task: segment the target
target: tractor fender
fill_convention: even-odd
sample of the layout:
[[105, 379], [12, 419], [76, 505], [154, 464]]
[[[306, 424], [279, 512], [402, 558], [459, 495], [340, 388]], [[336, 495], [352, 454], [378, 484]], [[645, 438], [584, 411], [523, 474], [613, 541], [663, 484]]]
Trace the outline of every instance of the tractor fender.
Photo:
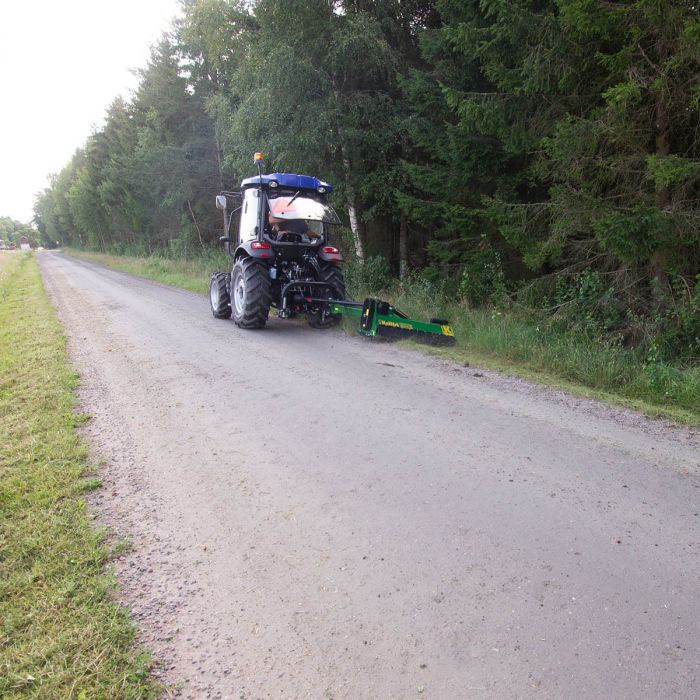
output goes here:
[[342, 255], [338, 249], [332, 246], [327, 245], [320, 248], [318, 252], [318, 258], [325, 262], [340, 263], [344, 261]]
[[234, 261], [242, 257], [249, 257], [267, 261], [268, 260], [272, 260], [274, 256], [273, 251], [269, 248], [261, 248], [253, 247], [253, 244], [260, 243], [257, 241], [248, 241], [238, 245], [234, 254]]

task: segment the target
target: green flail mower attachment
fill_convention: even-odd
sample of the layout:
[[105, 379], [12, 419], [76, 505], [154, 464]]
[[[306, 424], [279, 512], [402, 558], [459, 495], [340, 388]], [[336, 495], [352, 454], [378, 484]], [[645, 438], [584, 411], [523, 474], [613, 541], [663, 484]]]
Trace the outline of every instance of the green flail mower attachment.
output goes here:
[[364, 303], [352, 301], [329, 301], [330, 312], [360, 318], [360, 325], [359, 332], [364, 335], [372, 337], [378, 336], [394, 339], [410, 339], [420, 342], [436, 345], [453, 345], [455, 341], [454, 333], [447, 320], [434, 318], [427, 322], [412, 320], [388, 302], [372, 298], [366, 298]]

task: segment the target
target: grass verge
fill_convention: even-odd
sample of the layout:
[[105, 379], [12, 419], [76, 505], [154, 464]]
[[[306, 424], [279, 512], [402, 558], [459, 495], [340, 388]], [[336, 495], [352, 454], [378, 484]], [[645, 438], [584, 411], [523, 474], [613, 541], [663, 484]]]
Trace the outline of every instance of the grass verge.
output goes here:
[[[451, 320], [457, 340], [456, 348], [428, 350], [463, 363], [467, 362], [565, 390], [576, 395], [594, 398], [640, 411], [649, 415], [696, 426], [700, 425], [700, 367], [676, 367], [648, 360], [637, 351], [616, 346], [585, 333], [563, 328], [545, 318], [521, 313], [469, 309], [436, 296], [433, 289], [421, 284], [414, 284], [371, 295], [386, 298], [413, 318], [424, 319], [437, 315]], [[230, 263], [224, 254], [185, 260], [173, 260], [156, 256], [136, 258], [68, 250], [69, 254], [89, 259], [134, 274], [201, 293], [207, 293], [209, 278], [213, 269], [227, 269]], [[366, 290], [357, 288], [348, 290], [355, 298], [361, 299], [371, 294]]]
[[524, 312], [472, 309], [438, 300], [438, 308], [430, 308], [431, 298], [419, 288], [399, 289], [390, 293], [393, 302], [404, 311], [419, 318], [435, 314], [450, 318], [456, 335], [457, 345], [441, 353], [460, 361], [466, 361], [565, 390], [576, 395], [600, 399], [607, 402], [635, 409], [653, 417], [665, 418], [690, 425], [700, 426], [700, 367], [682, 367], [651, 361], [639, 349], [621, 347], [589, 332], [565, 327], [545, 315]]
[[224, 253], [212, 252], [205, 256], [173, 259], [155, 255], [143, 256], [130, 256], [88, 252], [74, 249], [66, 249], [65, 252], [72, 256], [89, 260], [135, 275], [194, 292], [205, 294], [209, 294], [209, 282], [212, 272], [219, 270], [230, 270], [231, 264], [230, 258]]
[[60, 699], [115, 698], [123, 699], [155, 697], [159, 690], [149, 676], [149, 655], [134, 648], [134, 628], [125, 610], [114, 602], [114, 579], [103, 572], [110, 556], [103, 535], [92, 528], [82, 495], [100, 484], [88, 471], [85, 446], [75, 431], [84, 418], [74, 412], [77, 375], [68, 367], [65, 339], [42, 286], [37, 264], [32, 254], [0, 255], [0, 697], [7, 699], [24, 698]]

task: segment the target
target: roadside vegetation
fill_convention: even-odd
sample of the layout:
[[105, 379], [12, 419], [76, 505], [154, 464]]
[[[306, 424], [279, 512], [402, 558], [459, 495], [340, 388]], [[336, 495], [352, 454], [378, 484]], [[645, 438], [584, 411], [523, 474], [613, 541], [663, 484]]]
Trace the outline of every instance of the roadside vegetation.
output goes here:
[[121, 271], [198, 293], [208, 294], [211, 272], [218, 270], [228, 270], [232, 265], [230, 259], [225, 253], [212, 250], [189, 257], [170, 257], [161, 253], [124, 255], [94, 252], [68, 248], [66, 252], [75, 257], [82, 257]]
[[265, 151], [267, 172], [304, 172], [333, 183], [332, 203], [342, 217], [346, 232], [335, 241], [349, 260], [359, 260], [352, 294], [370, 289], [424, 315], [445, 304], [470, 352], [670, 410], [697, 411], [697, 369], [700, 364], [700, 23], [696, 4], [666, 0], [617, 3], [574, 0], [389, 0], [365, 1], [202, 0], [183, 3], [179, 18], [153, 49], [132, 99], [115, 98], [102, 124], [36, 199], [35, 222], [44, 247], [61, 246], [144, 257], [142, 273], [201, 291], [196, 262], [164, 263], [163, 258], [209, 261], [224, 226], [212, 198], [253, 174], [252, 152]]
[[76, 375], [67, 364], [65, 339], [45, 294], [33, 253], [0, 252], [0, 697], [9, 700], [16, 698], [66, 699], [109, 698], [115, 699], [156, 697], [156, 688], [149, 674], [149, 655], [134, 647], [134, 628], [125, 609], [114, 600], [115, 580], [104, 571], [111, 555], [103, 534], [91, 526], [83, 495], [100, 485], [86, 462], [86, 449], [75, 429], [86, 419], [75, 412]]
[[[633, 346], [626, 346], [623, 336], [612, 336], [599, 318], [596, 304], [579, 291], [578, 295], [558, 291], [570, 300], [559, 304], [556, 310], [519, 305], [506, 296], [500, 305], [473, 307], [464, 299], [455, 299], [445, 288], [445, 284], [433, 281], [424, 274], [413, 274], [400, 281], [392, 277], [386, 261], [374, 257], [364, 264], [349, 262], [345, 267], [348, 294], [356, 300], [375, 295], [389, 300], [412, 317], [425, 320], [435, 315], [451, 319], [457, 341], [456, 348], [429, 350], [463, 363], [472, 363], [566, 389], [575, 393], [596, 397], [638, 409], [650, 415], [664, 417], [700, 426], [700, 367], [693, 361], [671, 363], [664, 361], [651, 339]], [[161, 254], [146, 256], [109, 255], [68, 249], [68, 253], [157, 281], [206, 294], [211, 271], [228, 269], [230, 261], [225, 255], [213, 252], [208, 255], [184, 259], [166, 257]], [[353, 332], [355, 325], [347, 322], [346, 331]]]

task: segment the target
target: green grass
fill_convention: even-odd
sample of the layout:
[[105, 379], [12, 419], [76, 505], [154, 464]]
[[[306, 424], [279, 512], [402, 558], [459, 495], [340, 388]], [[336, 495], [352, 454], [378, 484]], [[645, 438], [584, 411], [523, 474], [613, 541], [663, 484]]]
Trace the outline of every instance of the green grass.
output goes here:
[[199, 293], [208, 294], [209, 288], [209, 280], [212, 272], [219, 270], [228, 270], [231, 266], [230, 258], [224, 253], [214, 253], [204, 256], [174, 259], [156, 255], [142, 256], [130, 256], [88, 252], [74, 249], [67, 249], [64, 251], [75, 257], [91, 260], [122, 271], [173, 286]]
[[[447, 301], [431, 287], [417, 280], [404, 287], [398, 285], [386, 291], [372, 294], [387, 299], [413, 318], [426, 320], [434, 315], [451, 319], [457, 340], [455, 348], [427, 350], [463, 363], [467, 362], [564, 389], [574, 394], [602, 399], [608, 402], [633, 408], [647, 414], [693, 425], [700, 425], [700, 367], [676, 367], [660, 363], [650, 363], [640, 351], [616, 346], [584, 332], [567, 329], [542, 315], [514, 311], [502, 312], [473, 309]], [[210, 273], [216, 269], [227, 269], [230, 263], [224, 255], [185, 260], [173, 260], [155, 256], [138, 258], [71, 251], [69, 253], [158, 281], [202, 293], [207, 293]], [[358, 300], [370, 294], [366, 289], [350, 288], [348, 292]]]
[[434, 299], [428, 290], [417, 285], [406, 289], [397, 288], [387, 293], [398, 307], [417, 318], [438, 315], [449, 317], [455, 332], [457, 347], [440, 352], [459, 361], [470, 362], [564, 389], [579, 395], [599, 398], [609, 402], [634, 408], [654, 417], [663, 417], [693, 425], [700, 425], [700, 366], [680, 367], [652, 362], [638, 349], [620, 347], [592, 333], [568, 328], [541, 313], [471, 309], [464, 306]]
[[66, 341], [43, 289], [34, 254], [0, 255], [0, 698], [42, 698], [49, 700], [65, 698], [154, 698], [159, 690], [149, 676], [149, 655], [134, 646], [134, 628], [125, 610], [114, 601], [115, 580], [104, 572], [110, 556], [103, 534], [91, 527], [83, 497], [86, 492], [100, 485], [86, 462], [86, 449], [75, 429], [86, 418], [75, 413], [76, 374], [67, 366]]

